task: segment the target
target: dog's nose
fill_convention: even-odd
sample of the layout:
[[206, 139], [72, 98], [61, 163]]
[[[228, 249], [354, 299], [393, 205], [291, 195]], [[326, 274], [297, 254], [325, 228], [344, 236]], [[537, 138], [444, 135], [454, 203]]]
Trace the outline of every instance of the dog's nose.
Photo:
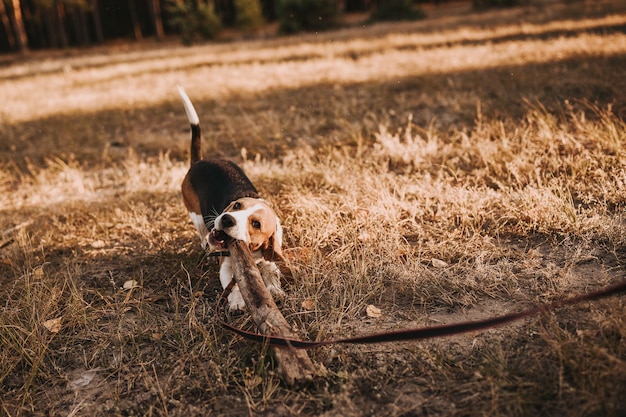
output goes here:
[[222, 217], [220, 222], [221, 224], [222, 229], [233, 227], [236, 223], [236, 221], [234, 217], [228, 214], [224, 214]]

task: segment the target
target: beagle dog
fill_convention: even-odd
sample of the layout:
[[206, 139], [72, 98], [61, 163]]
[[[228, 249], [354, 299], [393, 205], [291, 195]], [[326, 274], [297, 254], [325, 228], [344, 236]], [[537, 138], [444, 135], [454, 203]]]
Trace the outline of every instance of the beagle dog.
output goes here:
[[[198, 231], [203, 249], [209, 246], [210, 251], [224, 251], [230, 239], [239, 240], [248, 244], [268, 288], [274, 297], [281, 298], [285, 296], [280, 286], [281, 273], [289, 276], [290, 272], [282, 251], [282, 229], [280, 221], [276, 214], [266, 201], [262, 199], [253, 184], [240, 167], [233, 162], [224, 159], [214, 158], [203, 159], [201, 148], [201, 133], [198, 116], [194, 107], [184, 90], [178, 87], [191, 128], [191, 166], [182, 183], [182, 192], [183, 200], [192, 221]], [[227, 287], [233, 277], [231, 259], [227, 257], [220, 257], [220, 279], [223, 289]], [[246, 305], [238, 288], [234, 287], [228, 298], [230, 311], [242, 310]], [[275, 261], [285, 268], [281, 270], [276, 266]]]

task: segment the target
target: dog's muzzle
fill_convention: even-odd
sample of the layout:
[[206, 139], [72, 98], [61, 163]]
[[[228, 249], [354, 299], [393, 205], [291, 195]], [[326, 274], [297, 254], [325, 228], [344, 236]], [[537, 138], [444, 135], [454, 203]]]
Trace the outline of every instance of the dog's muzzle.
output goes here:
[[229, 235], [222, 230], [218, 230], [214, 228], [209, 234], [209, 242], [212, 247], [221, 248], [225, 248], [228, 243], [233, 240]]
[[227, 213], [223, 213], [219, 220], [220, 229], [224, 230], [225, 229], [232, 227], [236, 225], [236, 221], [234, 217]]

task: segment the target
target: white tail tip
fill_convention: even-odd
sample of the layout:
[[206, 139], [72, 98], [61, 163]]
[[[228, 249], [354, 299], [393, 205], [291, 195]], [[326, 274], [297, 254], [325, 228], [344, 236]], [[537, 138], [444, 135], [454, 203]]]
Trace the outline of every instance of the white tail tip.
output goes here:
[[195, 109], [191, 101], [187, 95], [185, 91], [181, 86], [177, 86], [180, 95], [182, 99], [185, 111], [189, 120], [190, 124], [195, 125], [199, 125], [199, 118]]

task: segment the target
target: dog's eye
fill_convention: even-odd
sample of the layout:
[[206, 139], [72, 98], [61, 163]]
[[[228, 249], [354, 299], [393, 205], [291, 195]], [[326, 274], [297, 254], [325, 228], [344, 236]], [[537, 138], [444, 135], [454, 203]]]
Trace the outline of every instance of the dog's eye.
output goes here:
[[241, 208], [241, 204], [240, 202], [236, 202], [233, 206], [233, 210], [240, 210]]
[[256, 229], [261, 229], [261, 223], [257, 220], [252, 220], [251, 223], [252, 227]]

